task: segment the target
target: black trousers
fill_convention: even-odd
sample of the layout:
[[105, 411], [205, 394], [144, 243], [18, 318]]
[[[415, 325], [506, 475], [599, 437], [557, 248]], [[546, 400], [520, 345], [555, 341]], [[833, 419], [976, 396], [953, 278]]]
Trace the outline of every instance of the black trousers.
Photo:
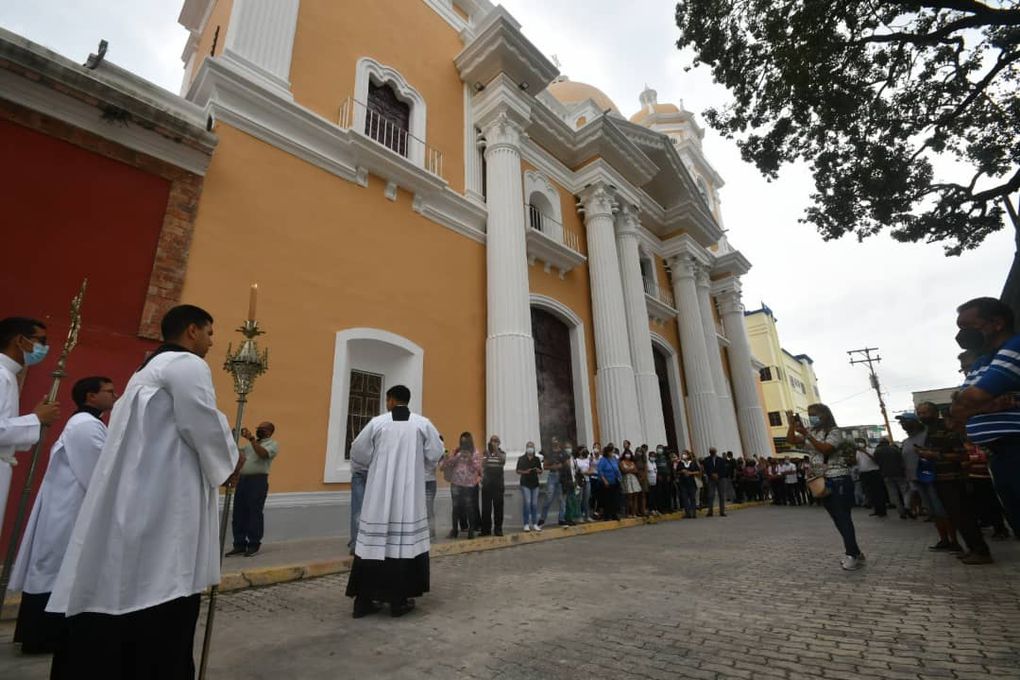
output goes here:
[[504, 512], [504, 483], [502, 478], [502, 470], [499, 470], [500, 479], [492, 480], [483, 480], [481, 491], [482, 500], [481, 521], [481, 531], [489, 534], [492, 530], [502, 531]]
[[233, 543], [235, 549], [243, 549], [247, 547], [258, 548], [261, 544], [264, 531], [264, 507], [268, 491], [268, 474], [257, 474], [240, 476], [236, 488], [232, 521]]
[[477, 487], [470, 487], [451, 485], [452, 511], [452, 525], [454, 534], [465, 528], [473, 531], [477, 529], [476, 514]]
[[887, 516], [888, 499], [881, 473], [878, 469], [860, 473], [860, 479], [867, 498], [872, 507], [872, 510], [879, 516]]
[[936, 480], [935, 489], [950, 519], [959, 532], [969, 550], [975, 554], [990, 555], [990, 550], [977, 524], [977, 516], [971, 498], [967, 492], [966, 483], [962, 480]]
[[994, 488], [993, 481], [989, 478], [979, 478], [971, 477], [968, 482], [968, 491], [979, 522], [993, 527], [996, 533], [1002, 535], [1007, 533], [1003, 512]]
[[200, 594], [194, 594], [141, 610], [121, 615], [83, 613], [67, 618], [67, 632], [57, 649], [51, 667], [50, 680], [101, 678], [105, 680], [191, 680], [195, 674], [193, 655], [194, 637], [200, 606]]
[[66, 618], [62, 615], [44, 611], [50, 597], [50, 593], [30, 593], [22, 592], [13, 641], [21, 644], [21, 653], [26, 654], [44, 654], [53, 653], [57, 648], [65, 632]]
[[620, 483], [608, 485], [603, 485], [601, 489], [601, 503], [603, 511], [602, 518], [609, 520], [619, 520], [619, 514]]

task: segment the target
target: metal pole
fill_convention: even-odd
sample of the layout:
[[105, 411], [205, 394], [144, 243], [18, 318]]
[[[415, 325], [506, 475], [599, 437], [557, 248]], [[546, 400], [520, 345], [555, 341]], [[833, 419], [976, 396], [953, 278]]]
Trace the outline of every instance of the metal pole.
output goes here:
[[[0, 612], [2, 612], [13, 567], [20, 541], [20, 535], [24, 527], [34, 478], [42, 448], [49, 426], [41, 424], [38, 439], [34, 447], [15, 516], [14, 523], [0, 578]], [[44, 403], [55, 403], [62, 379], [67, 375], [65, 369], [68, 356], [77, 344], [81, 323], [81, 306], [88, 283], [87, 277], [82, 283], [77, 295], [72, 299], [68, 335], [55, 369], [52, 373], [53, 381]]]
[[[218, 591], [218, 585], [213, 585], [210, 589], [206, 623], [200, 661], [199, 680], [204, 680], [206, 672], [215, 614], [215, 607]], [[233, 492], [233, 483], [226, 486], [224, 497], [224, 504], [221, 517], [219, 542], [220, 552], [220, 563], [222, 567], [228, 522], [230, 515]], [[246, 394], [241, 394], [238, 398], [234, 432], [235, 444], [240, 445], [240, 434], [244, 412], [247, 400]]]

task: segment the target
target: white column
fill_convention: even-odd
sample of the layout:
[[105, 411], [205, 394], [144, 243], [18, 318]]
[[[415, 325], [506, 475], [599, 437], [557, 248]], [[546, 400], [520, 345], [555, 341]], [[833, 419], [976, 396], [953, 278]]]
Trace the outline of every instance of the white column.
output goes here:
[[289, 78], [300, 0], [234, 0], [231, 11], [223, 58], [243, 70], [252, 78], [278, 93], [291, 98]]
[[486, 420], [488, 433], [500, 435], [506, 451], [522, 452], [527, 441], [540, 442], [535, 352], [531, 326], [529, 283], [526, 250], [520, 146], [522, 125], [505, 110], [498, 110], [483, 123], [488, 192], [487, 253]]
[[718, 446], [716, 431], [716, 416], [719, 401], [716, 397], [706, 344], [695, 278], [700, 265], [692, 255], [685, 254], [675, 257], [671, 262], [673, 276], [674, 294], [678, 311], [677, 319], [681, 345], [681, 351], [688, 394], [690, 436], [695, 455], [699, 458], [708, 455], [709, 447]]
[[721, 451], [732, 450], [737, 457], [742, 454], [735, 412], [722, 361], [722, 354], [720, 350], [715, 317], [712, 312], [709, 271], [706, 267], [700, 267], [696, 277], [699, 307], [706, 344], [715, 394], [718, 401], [716, 422], [717, 448]]
[[733, 278], [730, 283], [723, 288], [719, 297], [720, 311], [725, 332], [730, 342], [729, 352], [734, 396], [737, 410], [738, 424], [745, 454], [756, 455], [766, 455], [773, 450], [757, 388], [759, 376], [752, 363], [752, 355], [744, 321], [744, 308], [741, 301], [741, 291], [739, 281]]
[[463, 86], [464, 98], [464, 127], [465, 137], [464, 142], [465, 164], [465, 196], [480, 203], [484, 203], [481, 154], [479, 152], [479, 141], [476, 127], [471, 88], [466, 82]]
[[635, 443], [642, 434], [633, 369], [631, 361], [625, 304], [615, 240], [613, 215], [614, 201], [609, 189], [603, 183], [596, 183], [587, 188], [581, 196], [585, 217], [596, 354], [596, 396], [600, 425], [600, 441], [604, 444], [613, 443], [620, 447], [625, 439]]
[[643, 441], [651, 447], [666, 443], [666, 433], [658, 380], [655, 372], [644, 287], [641, 273], [638, 243], [639, 222], [636, 209], [626, 205], [617, 216], [617, 244], [630, 347], [630, 353], [635, 376], [639, 421], [642, 425]]

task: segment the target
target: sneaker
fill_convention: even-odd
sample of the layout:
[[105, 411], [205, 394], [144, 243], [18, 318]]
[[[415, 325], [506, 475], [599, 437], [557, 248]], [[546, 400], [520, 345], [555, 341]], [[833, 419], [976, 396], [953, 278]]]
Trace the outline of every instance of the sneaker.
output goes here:
[[542, 530], [541, 525], [542, 527], [542, 523], [541, 522], [537, 525], [533, 525], [533, 528], [532, 526], [534, 532], [541, 532]]
[[543, 519], [542, 519], [538, 521], [538, 523], [535, 528], [537, 528], [536, 529], [541, 527], [545, 524], [545, 520]]
[[863, 566], [863, 562], [857, 557], [847, 555], [842, 558], [841, 562], [841, 566], [843, 570], [851, 571], [859, 569]]
[[952, 553], [963, 554], [965, 551], [961, 545], [957, 543], [950, 543], [949, 548], [948, 546], [947, 551]]
[[531, 528], [529, 524], [525, 524], [523, 527], [523, 531], [526, 532], [530, 532], [531, 530]]
[[952, 544], [948, 541], [944, 540], [939, 540], [936, 544], [928, 547], [928, 550], [937, 552], [944, 551], [949, 551]]
[[242, 555], [246, 552], [246, 548], [242, 547], [235, 547], [230, 551], [225, 554], [225, 557], [229, 557], [238, 555]]
[[965, 557], [961, 559], [961, 563], [969, 565], [981, 565], [994, 563], [994, 560], [990, 554], [981, 554], [972, 552]]

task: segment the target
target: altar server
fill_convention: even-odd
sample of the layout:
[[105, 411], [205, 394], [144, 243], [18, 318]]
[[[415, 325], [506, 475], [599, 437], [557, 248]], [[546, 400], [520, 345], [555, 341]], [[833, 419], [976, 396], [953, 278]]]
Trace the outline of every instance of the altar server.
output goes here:
[[358, 618], [374, 611], [378, 601], [389, 603], [391, 616], [401, 616], [414, 608], [413, 598], [429, 591], [429, 556], [430, 540], [424, 481], [426, 462], [433, 463], [443, 455], [443, 447], [438, 432], [429, 420], [409, 411], [410, 390], [401, 384], [386, 391], [388, 413], [374, 418], [363, 428], [350, 447], [352, 463], [368, 468], [367, 482], [355, 549], [355, 556], [346, 591], [347, 596], [355, 598], [353, 616]]
[[17, 464], [14, 452], [26, 450], [39, 441], [41, 426], [52, 424], [59, 415], [59, 404], [39, 404], [32, 413], [19, 416], [20, 398], [19, 374], [27, 366], [36, 365], [46, 357], [49, 349], [45, 324], [31, 318], [9, 317], [0, 320], [0, 527], [2, 527], [12, 475], [12, 467]]
[[239, 455], [225, 416], [218, 411], [209, 366], [203, 359], [212, 344], [213, 318], [199, 307], [184, 305], [171, 309], [162, 320], [163, 343], [132, 377], [111, 415], [108, 437], [94, 472], [46, 611], [66, 613], [69, 633], [55, 654], [51, 677], [122, 679], [194, 678], [193, 645], [201, 592], [220, 580], [218, 489], [235, 471]]
[[22, 592], [14, 638], [23, 653], [53, 653], [65, 619], [62, 615], [44, 612], [66, 550], [74, 524], [107, 435], [107, 428], [100, 418], [111, 410], [116, 399], [114, 385], [109, 378], [96, 376], [79, 379], [72, 388], [72, 396], [77, 408], [51, 449], [49, 463], [23, 535], [9, 586], [9, 590]]

